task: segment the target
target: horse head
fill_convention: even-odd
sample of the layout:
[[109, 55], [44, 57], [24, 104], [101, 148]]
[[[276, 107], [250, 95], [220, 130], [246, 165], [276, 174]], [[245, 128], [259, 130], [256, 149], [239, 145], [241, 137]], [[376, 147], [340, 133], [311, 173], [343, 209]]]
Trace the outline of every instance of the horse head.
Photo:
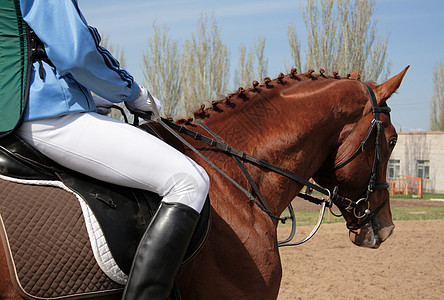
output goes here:
[[390, 208], [388, 186], [386, 182], [386, 173], [388, 161], [397, 140], [397, 133], [391, 122], [387, 100], [398, 89], [408, 67], [400, 73], [380, 85], [370, 84], [362, 84], [362, 91], [361, 96], [355, 96], [361, 101], [354, 101], [350, 106], [359, 105], [360, 109], [351, 109], [355, 113], [350, 114], [350, 119], [340, 132], [335, 149], [329, 156], [321, 169], [314, 177], [319, 184], [333, 191], [332, 198], [346, 220], [350, 239], [355, 245], [373, 248], [378, 248], [392, 233], [394, 228]]

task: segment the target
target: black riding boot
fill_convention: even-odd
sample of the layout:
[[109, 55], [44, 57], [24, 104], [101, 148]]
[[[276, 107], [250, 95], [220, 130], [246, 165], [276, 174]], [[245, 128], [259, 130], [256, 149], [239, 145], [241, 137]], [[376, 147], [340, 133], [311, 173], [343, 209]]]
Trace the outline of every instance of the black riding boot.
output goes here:
[[185, 254], [199, 218], [199, 214], [193, 209], [185, 205], [178, 203], [164, 203], [162, 202], [147, 229], [139, 245], [133, 261], [128, 281], [123, 294], [123, 300], [165, 300], [169, 297], [175, 278]]

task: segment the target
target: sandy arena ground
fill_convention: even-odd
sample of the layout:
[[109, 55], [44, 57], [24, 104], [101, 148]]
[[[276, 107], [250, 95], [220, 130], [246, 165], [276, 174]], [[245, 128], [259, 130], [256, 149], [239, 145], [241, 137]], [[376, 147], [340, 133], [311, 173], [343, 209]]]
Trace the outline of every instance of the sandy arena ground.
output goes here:
[[[309, 241], [302, 245], [294, 247], [285, 247], [280, 250], [283, 267], [283, 277], [278, 300], [302, 299], [444, 299], [444, 220], [429, 220], [427, 221], [395, 221], [395, 233], [378, 249], [369, 249], [358, 247], [352, 244], [348, 238], [348, 232], [344, 224], [323, 224], [317, 234]], [[391, 207], [444, 207], [444, 202], [421, 200], [391, 200]], [[302, 239], [311, 231], [313, 227], [298, 227], [296, 239]], [[278, 230], [282, 238], [287, 237], [290, 227], [283, 227]], [[296, 206], [295, 210], [301, 210], [308, 209], [303, 206]]]

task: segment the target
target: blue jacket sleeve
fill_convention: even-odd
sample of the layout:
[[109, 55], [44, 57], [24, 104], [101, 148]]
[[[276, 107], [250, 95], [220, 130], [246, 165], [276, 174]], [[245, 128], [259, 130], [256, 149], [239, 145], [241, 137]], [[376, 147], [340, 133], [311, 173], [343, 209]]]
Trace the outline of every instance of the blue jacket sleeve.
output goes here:
[[114, 102], [133, 101], [139, 96], [139, 87], [130, 74], [119, 66], [118, 62], [106, 49], [99, 45], [100, 41], [100, 35], [96, 29], [89, 26], [80, 11], [76, 0], [20, 0], [21, 8], [24, 19], [35, 32], [44, 44], [47, 55], [61, 76], [70, 75], [79, 83], [100, 96]]

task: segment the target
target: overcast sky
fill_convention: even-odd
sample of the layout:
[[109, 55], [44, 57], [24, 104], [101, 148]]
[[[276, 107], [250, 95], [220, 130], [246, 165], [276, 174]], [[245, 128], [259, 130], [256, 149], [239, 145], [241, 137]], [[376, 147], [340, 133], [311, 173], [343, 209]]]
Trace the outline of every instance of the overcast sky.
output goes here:
[[[255, 44], [259, 36], [266, 36], [265, 56], [269, 58], [268, 69], [269, 76], [273, 78], [284, 71], [291, 59], [290, 49], [287, 38], [287, 29], [289, 22], [295, 23], [301, 43], [305, 46], [305, 27], [302, 21], [300, 0], [256, 1], [248, 0], [156, 0], [79, 0], [79, 5], [89, 24], [98, 28], [100, 33], [109, 35], [111, 44], [124, 47], [128, 72], [133, 74], [138, 82], [143, 82], [141, 63], [142, 54], [147, 48], [147, 40], [152, 31], [152, 23], [155, 19], [159, 25], [168, 24], [172, 38], [181, 42], [190, 38], [192, 33], [196, 33], [196, 24], [203, 11], [214, 12], [223, 42], [229, 47], [231, 54], [231, 64], [237, 63], [239, 45], [244, 44], [248, 47]], [[374, 17], [377, 21], [377, 32], [383, 35], [390, 34], [388, 53], [392, 65], [391, 76], [401, 72], [407, 65], [411, 66], [398, 92], [389, 101], [392, 111], [392, 121], [398, 131], [429, 130], [430, 106], [433, 90], [433, 66], [440, 61], [444, 61], [444, 0], [377, 0]], [[230, 74], [235, 70], [232, 66]]]

